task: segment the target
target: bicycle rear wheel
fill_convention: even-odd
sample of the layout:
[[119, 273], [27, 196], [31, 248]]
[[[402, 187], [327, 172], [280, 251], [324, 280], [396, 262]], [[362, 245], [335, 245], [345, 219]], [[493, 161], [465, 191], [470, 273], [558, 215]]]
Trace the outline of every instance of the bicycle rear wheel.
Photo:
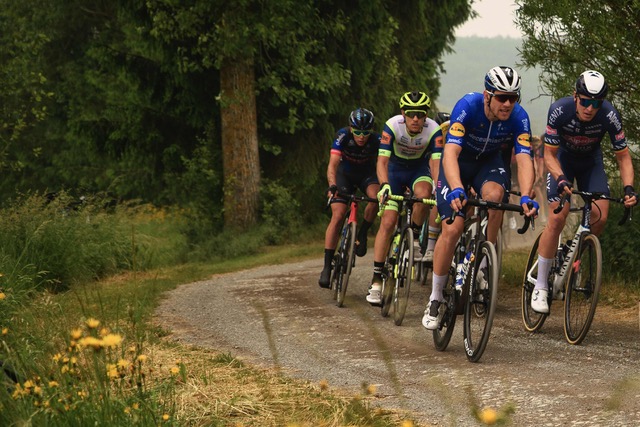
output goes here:
[[[497, 304], [498, 270], [497, 257], [494, 245], [488, 241], [482, 241], [476, 252], [475, 266], [469, 284], [467, 301], [465, 305], [464, 320], [464, 345], [466, 354], [469, 361], [476, 362], [481, 358], [489, 339], [493, 320]], [[484, 264], [483, 269], [479, 267]]]
[[350, 276], [355, 260], [355, 247], [356, 223], [353, 222], [349, 224], [348, 223], [345, 237], [343, 242], [341, 242], [341, 248], [342, 252], [340, 257], [342, 261], [341, 272], [338, 277], [337, 284], [337, 306], [342, 307], [343, 305]]
[[602, 261], [601, 247], [598, 238], [592, 234], [583, 234], [580, 241], [576, 258], [570, 267], [571, 269], [567, 284], [565, 300], [565, 318], [564, 327], [566, 339], [570, 344], [577, 345], [581, 343], [587, 334], [595, 314], [601, 285]]
[[394, 321], [397, 326], [401, 325], [405, 315], [409, 297], [410, 289], [415, 272], [414, 263], [414, 241], [413, 230], [409, 227], [405, 228], [401, 237], [397, 260], [396, 275], [396, 283], [393, 302], [394, 304]]
[[[531, 249], [526, 266], [523, 281], [523, 285], [521, 295], [521, 309], [523, 322], [526, 330], [530, 332], [538, 331], [543, 325], [549, 313], [538, 313], [531, 308], [531, 300], [537, 278], [538, 253], [538, 249], [541, 233], [536, 239]], [[549, 295], [553, 295], [550, 291]]]
[[[440, 311], [445, 311], [440, 313], [441, 319], [438, 329], [433, 330], [433, 339], [436, 350], [443, 351], [447, 348], [454, 330], [457, 314], [457, 309], [459, 296], [455, 289], [455, 284], [456, 270], [452, 267], [449, 272], [448, 278], [443, 290], [444, 301], [440, 305]], [[457, 266], [457, 261], [453, 264]]]

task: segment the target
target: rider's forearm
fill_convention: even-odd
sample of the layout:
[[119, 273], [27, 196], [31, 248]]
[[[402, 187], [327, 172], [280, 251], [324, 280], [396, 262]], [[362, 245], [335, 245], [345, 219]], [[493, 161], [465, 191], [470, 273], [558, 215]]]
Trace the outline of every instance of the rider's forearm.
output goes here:
[[522, 195], [530, 196], [532, 190], [535, 177], [535, 172], [534, 168], [533, 161], [529, 155], [525, 153], [520, 153], [515, 156], [518, 168], [518, 182], [520, 189]]
[[378, 181], [381, 184], [389, 182], [388, 175], [388, 169], [389, 157], [379, 155], [377, 161], [376, 169], [377, 173]]
[[621, 179], [624, 186], [633, 186], [634, 180], [634, 172], [631, 157], [628, 151], [623, 152], [625, 153], [616, 154], [616, 159], [619, 166]]

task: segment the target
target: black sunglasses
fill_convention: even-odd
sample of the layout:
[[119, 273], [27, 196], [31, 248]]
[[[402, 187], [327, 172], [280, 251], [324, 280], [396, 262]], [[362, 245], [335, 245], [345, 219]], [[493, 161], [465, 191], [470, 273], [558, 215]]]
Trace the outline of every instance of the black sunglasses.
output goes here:
[[418, 119], [422, 119], [426, 117], [427, 116], [427, 112], [423, 110], [408, 110], [404, 111], [404, 113], [407, 117], [412, 118], [417, 117]]
[[495, 94], [491, 92], [489, 92], [491, 96], [501, 103], [505, 103], [505, 102], [509, 101], [513, 104], [514, 103], [519, 102], [520, 96], [517, 94]]

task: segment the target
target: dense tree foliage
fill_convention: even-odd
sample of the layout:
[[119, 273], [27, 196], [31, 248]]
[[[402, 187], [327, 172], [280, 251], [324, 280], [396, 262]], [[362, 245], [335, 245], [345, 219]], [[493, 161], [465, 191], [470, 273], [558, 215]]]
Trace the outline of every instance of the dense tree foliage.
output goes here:
[[5, 202], [18, 191], [69, 189], [88, 192], [108, 192], [119, 198], [138, 198], [161, 204], [179, 204], [208, 214], [214, 224], [221, 224], [223, 192], [222, 147], [235, 142], [222, 140], [221, 111], [226, 105], [221, 92], [220, 72], [226, 61], [253, 60], [260, 162], [260, 174], [270, 184], [261, 187], [284, 189], [310, 213], [322, 197], [329, 142], [336, 128], [345, 124], [348, 112], [361, 104], [375, 110], [379, 124], [396, 111], [398, 95], [407, 90], [420, 89], [437, 96], [440, 58], [452, 45], [454, 29], [470, 16], [470, 1], [339, 1], [243, 0], [231, 3], [217, 0], [103, 2], [99, 0], [26, 0], [19, 2], [0, 0], [0, 74], [1, 130], [3, 179], [0, 192]]

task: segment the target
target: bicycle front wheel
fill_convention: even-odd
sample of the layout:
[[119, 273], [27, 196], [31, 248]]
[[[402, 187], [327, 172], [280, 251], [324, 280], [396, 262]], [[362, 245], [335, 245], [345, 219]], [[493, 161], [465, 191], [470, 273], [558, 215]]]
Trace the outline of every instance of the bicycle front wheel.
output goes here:
[[355, 260], [355, 247], [356, 223], [352, 221], [348, 226], [342, 247], [342, 274], [339, 276], [336, 302], [338, 307], [342, 307], [343, 305], [350, 276]]
[[[438, 328], [433, 331], [433, 339], [436, 350], [443, 351], [447, 348], [454, 330], [457, 314], [457, 308], [459, 296], [455, 288], [456, 269], [452, 267], [449, 272], [448, 278], [443, 290], [444, 302], [441, 303], [439, 308], [441, 320]], [[457, 265], [457, 260], [454, 264]]]
[[408, 226], [402, 233], [398, 254], [396, 272], [396, 283], [393, 302], [394, 304], [394, 322], [398, 327], [402, 324], [406, 311], [412, 281], [415, 276], [414, 258], [414, 241], [413, 230]]
[[490, 241], [482, 241], [476, 252], [475, 267], [469, 280], [467, 299], [464, 314], [464, 345], [466, 354], [469, 361], [476, 362], [481, 358], [488, 342], [497, 304], [498, 270], [496, 249]]
[[[543, 325], [549, 313], [538, 313], [531, 308], [531, 300], [537, 278], [538, 270], [538, 250], [541, 234], [540, 234], [535, 241], [531, 249], [526, 266], [523, 281], [523, 285], [521, 295], [521, 309], [523, 322], [526, 330], [530, 332], [538, 331]], [[550, 291], [549, 295], [553, 295]]]
[[566, 339], [570, 344], [577, 345], [581, 343], [587, 334], [595, 314], [601, 285], [602, 261], [601, 247], [598, 238], [592, 234], [584, 234], [579, 244], [576, 258], [572, 264], [567, 284], [565, 300], [565, 315], [564, 328]]

